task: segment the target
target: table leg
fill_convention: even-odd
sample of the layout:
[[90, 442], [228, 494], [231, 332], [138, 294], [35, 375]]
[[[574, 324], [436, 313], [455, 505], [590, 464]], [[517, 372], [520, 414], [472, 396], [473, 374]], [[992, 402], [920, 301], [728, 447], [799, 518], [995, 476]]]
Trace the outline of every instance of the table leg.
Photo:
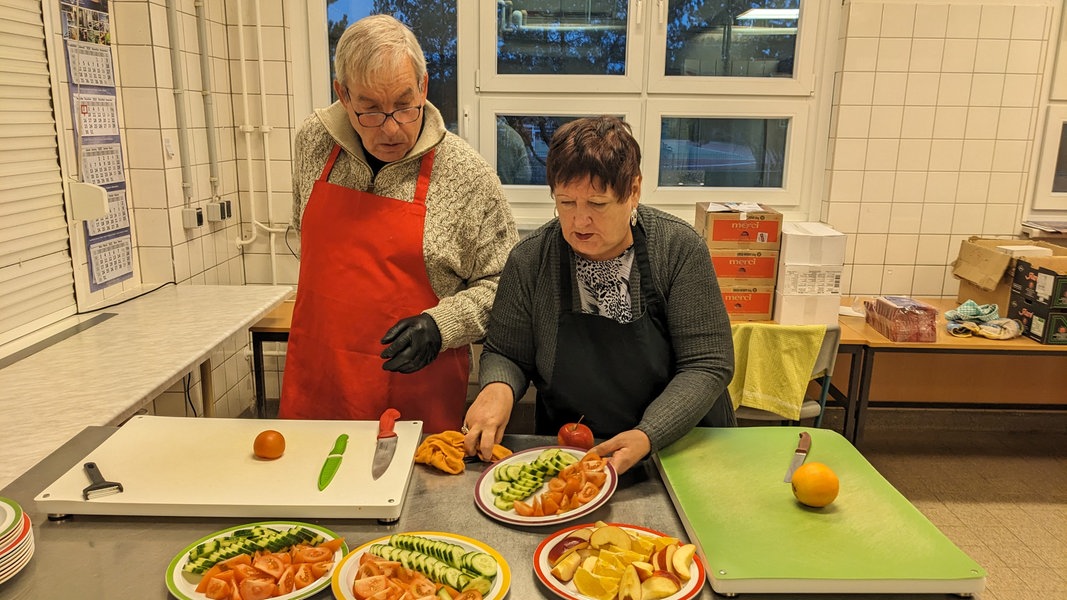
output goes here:
[[863, 347], [854, 347], [847, 350], [850, 357], [849, 380], [847, 394], [844, 399], [845, 403], [843, 436], [851, 442], [855, 443], [855, 425], [863, 362], [865, 352]]
[[263, 338], [254, 331], [251, 335], [253, 354], [253, 364], [255, 388], [255, 418], [264, 418], [266, 411], [265, 377], [264, 368], [263, 345]]
[[200, 365], [200, 381], [203, 406], [203, 413], [204, 417], [214, 417], [214, 396], [213, 391], [211, 359], [207, 357]]
[[857, 449], [862, 441], [866, 415], [868, 409], [875, 353], [873, 349], [868, 348], [865, 352], [863, 363], [862, 376], [860, 382], [858, 394], [858, 401], [855, 419], [855, 430], [853, 444]]

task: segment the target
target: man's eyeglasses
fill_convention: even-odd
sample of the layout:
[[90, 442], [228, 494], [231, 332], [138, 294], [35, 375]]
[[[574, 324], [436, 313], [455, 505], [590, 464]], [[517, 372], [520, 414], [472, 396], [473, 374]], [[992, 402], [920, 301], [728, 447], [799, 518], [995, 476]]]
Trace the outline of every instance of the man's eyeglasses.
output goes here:
[[362, 113], [353, 111], [360, 125], [367, 127], [380, 127], [384, 125], [388, 118], [392, 118], [399, 125], [410, 123], [416, 121], [419, 117], [422, 111], [423, 105], [420, 105], [396, 110], [390, 112], [366, 112]]

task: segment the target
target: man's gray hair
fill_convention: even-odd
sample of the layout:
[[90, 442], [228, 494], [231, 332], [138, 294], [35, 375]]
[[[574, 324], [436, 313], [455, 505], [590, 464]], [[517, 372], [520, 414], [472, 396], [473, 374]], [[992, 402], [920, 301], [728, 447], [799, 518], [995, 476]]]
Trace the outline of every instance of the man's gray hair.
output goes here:
[[402, 60], [410, 60], [421, 92], [427, 70], [424, 55], [418, 40], [409, 28], [390, 15], [378, 14], [362, 18], [348, 27], [339, 39], [335, 51], [334, 69], [337, 81], [346, 89], [351, 84], [366, 88], [372, 76], [400, 68]]

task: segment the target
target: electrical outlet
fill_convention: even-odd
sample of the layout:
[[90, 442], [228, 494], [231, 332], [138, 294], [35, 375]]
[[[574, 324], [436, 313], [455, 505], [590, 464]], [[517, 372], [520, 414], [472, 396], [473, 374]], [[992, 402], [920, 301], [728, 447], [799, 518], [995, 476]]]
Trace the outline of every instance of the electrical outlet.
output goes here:
[[192, 229], [201, 227], [204, 222], [203, 210], [199, 208], [184, 208], [182, 212], [183, 227], [187, 229]]
[[207, 220], [210, 222], [216, 222], [224, 220], [226, 218], [225, 211], [225, 205], [221, 202], [211, 202], [207, 204]]

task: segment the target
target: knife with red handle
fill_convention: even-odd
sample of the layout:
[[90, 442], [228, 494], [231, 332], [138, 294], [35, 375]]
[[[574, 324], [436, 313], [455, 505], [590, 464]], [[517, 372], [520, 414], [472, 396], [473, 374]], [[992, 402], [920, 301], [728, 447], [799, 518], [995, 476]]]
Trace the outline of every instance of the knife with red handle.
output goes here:
[[381, 416], [379, 422], [379, 431], [377, 435], [377, 441], [372, 463], [372, 477], [375, 481], [380, 478], [387, 470], [395, 453], [397, 444], [397, 435], [394, 430], [395, 422], [400, 416], [399, 411], [393, 408], [388, 408]]

